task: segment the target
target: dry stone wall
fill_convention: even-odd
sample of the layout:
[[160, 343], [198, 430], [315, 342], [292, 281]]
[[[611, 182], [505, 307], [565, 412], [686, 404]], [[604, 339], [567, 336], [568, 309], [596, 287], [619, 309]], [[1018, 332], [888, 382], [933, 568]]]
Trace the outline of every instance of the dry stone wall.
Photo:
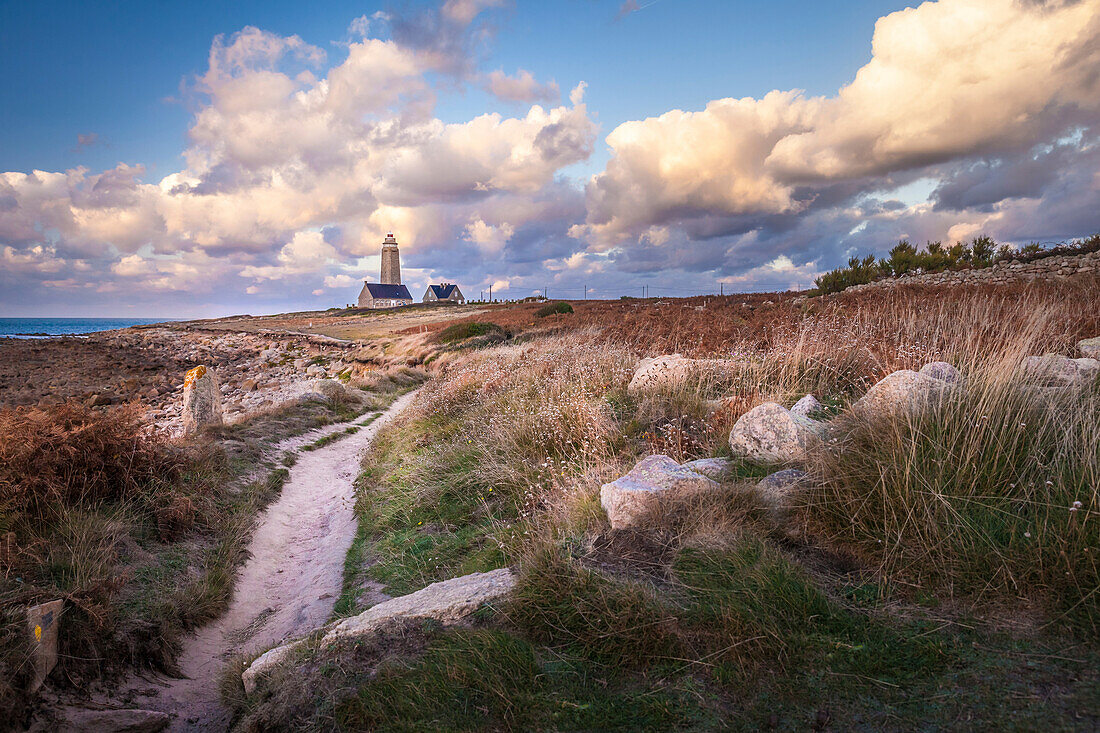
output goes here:
[[1000, 262], [987, 268], [939, 272], [886, 278], [870, 283], [849, 287], [844, 292], [853, 292], [902, 284], [941, 285], [976, 284], [1006, 284], [1038, 278], [1063, 278], [1080, 273], [1100, 273], [1100, 251], [1074, 255], [1056, 255], [1028, 262], [1014, 261]]

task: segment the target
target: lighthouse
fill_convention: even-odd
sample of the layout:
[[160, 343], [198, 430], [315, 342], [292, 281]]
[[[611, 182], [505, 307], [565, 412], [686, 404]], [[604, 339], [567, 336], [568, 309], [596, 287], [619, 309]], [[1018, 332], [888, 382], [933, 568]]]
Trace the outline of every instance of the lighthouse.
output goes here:
[[413, 304], [413, 298], [401, 281], [399, 246], [394, 234], [390, 231], [385, 238], [382, 245], [380, 283], [366, 282], [359, 296], [358, 305], [363, 308], [390, 308]]
[[383, 284], [401, 285], [400, 257], [398, 243], [391, 231], [384, 240], [382, 247], [380, 281]]

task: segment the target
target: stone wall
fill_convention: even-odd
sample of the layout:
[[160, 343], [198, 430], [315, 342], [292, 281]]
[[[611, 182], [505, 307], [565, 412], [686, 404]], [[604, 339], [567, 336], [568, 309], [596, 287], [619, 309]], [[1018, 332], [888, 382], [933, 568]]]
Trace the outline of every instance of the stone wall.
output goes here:
[[987, 268], [950, 271], [886, 278], [871, 283], [849, 287], [843, 292], [853, 292], [902, 284], [941, 285], [974, 284], [1006, 284], [1043, 277], [1050, 278], [1064, 278], [1079, 273], [1100, 273], [1100, 251], [1082, 254], [1050, 256], [1029, 262], [1011, 261], [1001, 262]]

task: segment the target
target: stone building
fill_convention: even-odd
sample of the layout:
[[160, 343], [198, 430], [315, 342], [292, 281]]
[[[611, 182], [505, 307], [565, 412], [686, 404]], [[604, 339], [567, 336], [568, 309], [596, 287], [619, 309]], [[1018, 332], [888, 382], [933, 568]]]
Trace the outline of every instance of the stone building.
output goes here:
[[391, 231], [386, 237], [382, 245], [380, 283], [365, 282], [358, 299], [358, 306], [362, 308], [387, 308], [410, 305], [414, 302], [406, 286], [401, 283], [400, 256], [397, 241]]
[[437, 285], [429, 285], [423, 297], [423, 302], [428, 303], [444, 301], [448, 301], [461, 304], [465, 302], [464, 297], [456, 284], [448, 283], [444, 283]]

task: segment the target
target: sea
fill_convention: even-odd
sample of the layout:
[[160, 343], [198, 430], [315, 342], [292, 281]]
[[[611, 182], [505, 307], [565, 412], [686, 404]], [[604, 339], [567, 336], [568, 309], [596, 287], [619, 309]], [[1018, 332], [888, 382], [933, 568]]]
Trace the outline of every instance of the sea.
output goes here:
[[165, 322], [174, 319], [140, 318], [0, 318], [0, 338], [47, 338], [53, 336], [78, 335], [125, 328], [131, 326]]

